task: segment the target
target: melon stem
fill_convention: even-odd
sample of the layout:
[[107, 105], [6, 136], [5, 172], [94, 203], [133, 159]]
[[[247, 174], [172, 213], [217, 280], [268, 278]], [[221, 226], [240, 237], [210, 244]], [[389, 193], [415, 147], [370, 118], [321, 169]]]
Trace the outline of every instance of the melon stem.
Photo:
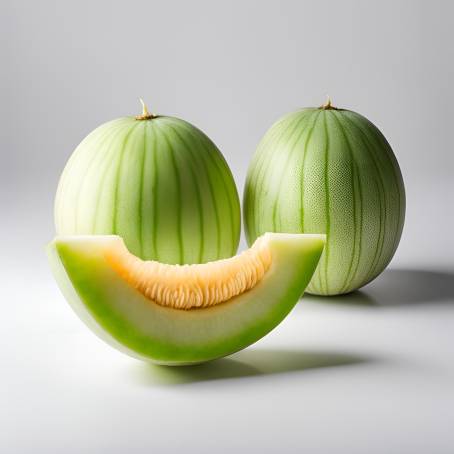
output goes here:
[[134, 117], [138, 120], [148, 120], [156, 117], [156, 115], [152, 114], [149, 112], [145, 103], [142, 98], [139, 98], [139, 100], [142, 106], [142, 115], [141, 115]]
[[337, 108], [332, 105], [332, 103], [331, 99], [329, 95], [327, 95], [327, 99], [325, 103], [320, 107], [320, 109], [327, 110], [337, 110]]

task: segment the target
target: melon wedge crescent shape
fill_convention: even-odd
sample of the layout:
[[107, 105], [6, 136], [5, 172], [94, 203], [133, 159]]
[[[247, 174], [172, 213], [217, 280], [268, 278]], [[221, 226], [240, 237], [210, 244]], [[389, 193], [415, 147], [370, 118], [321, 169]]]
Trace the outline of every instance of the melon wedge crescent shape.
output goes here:
[[123, 352], [140, 359], [166, 365], [178, 365], [198, 363], [228, 355], [244, 348], [260, 339], [281, 322], [299, 300], [315, 271], [325, 243], [325, 235], [267, 233], [258, 239], [250, 249], [235, 257], [205, 264], [189, 265], [168, 265], [140, 259], [129, 253], [120, 237], [111, 235], [75, 236], [56, 237], [48, 246], [48, 254], [55, 277], [64, 295], [79, 317], [100, 337]]

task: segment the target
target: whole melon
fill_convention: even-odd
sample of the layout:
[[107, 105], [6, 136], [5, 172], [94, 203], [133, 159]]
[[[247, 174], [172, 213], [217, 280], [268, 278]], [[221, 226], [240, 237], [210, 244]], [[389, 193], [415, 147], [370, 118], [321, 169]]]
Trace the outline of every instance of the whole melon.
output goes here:
[[352, 111], [334, 108], [329, 101], [320, 108], [305, 108], [283, 117], [272, 126], [260, 142], [249, 168], [245, 186], [244, 203], [244, 219], [247, 239], [249, 244], [265, 232], [312, 233], [327, 233], [327, 243], [317, 269], [307, 289], [311, 294], [326, 295], [336, 295], [350, 292], [363, 286], [381, 273], [393, 257], [400, 239], [404, 222], [405, 208], [405, 192], [401, 172], [395, 156], [388, 142], [378, 129], [366, 118]]
[[103, 124], [88, 135], [75, 150], [65, 167], [59, 182], [55, 203], [55, 222], [58, 235], [91, 234], [115, 234], [121, 236], [129, 250], [139, 258], [173, 264], [202, 263], [232, 256], [237, 252], [241, 227], [239, 199], [235, 183], [230, 170], [221, 153], [212, 141], [201, 131], [187, 122], [177, 118], [150, 114], [144, 105], [143, 114], [137, 117], [124, 117]]

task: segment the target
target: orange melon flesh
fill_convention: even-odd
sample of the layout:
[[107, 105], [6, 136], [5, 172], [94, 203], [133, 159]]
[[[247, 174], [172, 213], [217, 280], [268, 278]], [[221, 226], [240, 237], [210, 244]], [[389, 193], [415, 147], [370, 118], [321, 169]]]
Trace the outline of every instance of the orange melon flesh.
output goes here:
[[180, 265], [173, 265], [165, 264], [155, 261], [144, 261], [130, 253], [121, 239], [112, 243], [112, 248], [106, 252], [106, 256], [110, 264], [128, 283], [154, 302], [163, 306], [181, 309], [188, 309], [206, 307], [222, 303], [253, 288], [261, 279], [269, 268], [271, 261], [271, 254], [265, 237], [259, 237], [251, 248], [234, 257], [204, 264]]

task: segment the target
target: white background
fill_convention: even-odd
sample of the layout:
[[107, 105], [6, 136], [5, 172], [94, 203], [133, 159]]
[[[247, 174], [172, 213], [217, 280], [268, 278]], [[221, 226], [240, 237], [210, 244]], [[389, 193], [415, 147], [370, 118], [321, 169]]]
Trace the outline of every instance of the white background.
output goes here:
[[[451, 2], [393, 1], [318, 1], [243, 2], [106, 1], [7, 1], [1, 3], [0, 26], [2, 52], [0, 120], [0, 188], [2, 251], [0, 255], [0, 300], [3, 321], [0, 336], [0, 453], [238, 452], [377, 453], [454, 453], [454, 327], [453, 154], [452, 137], [454, 56], [452, 39], [453, 13]], [[298, 107], [320, 105], [328, 92], [336, 105], [358, 111], [374, 122], [388, 138], [400, 163], [407, 190], [407, 217], [401, 244], [387, 272], [361, 291], [346, 297], [329, 299], [306, 297], [276, 330], [252, 347], [228, 358], [198, 367], [172, 369], [150, 366], [122, 355], [95, 338], [68, 308], [49, 272], [43, 247], [53, 236], [52, 205], [59, 174], [76, 144], [95, 126], [112, 118], [139, 113], [138, 96], [144, 97], [153, 112], [181, 116], [204, 130], [221, 148], [242, 190], [247, 165], [260, 137], [279, 116]]]

